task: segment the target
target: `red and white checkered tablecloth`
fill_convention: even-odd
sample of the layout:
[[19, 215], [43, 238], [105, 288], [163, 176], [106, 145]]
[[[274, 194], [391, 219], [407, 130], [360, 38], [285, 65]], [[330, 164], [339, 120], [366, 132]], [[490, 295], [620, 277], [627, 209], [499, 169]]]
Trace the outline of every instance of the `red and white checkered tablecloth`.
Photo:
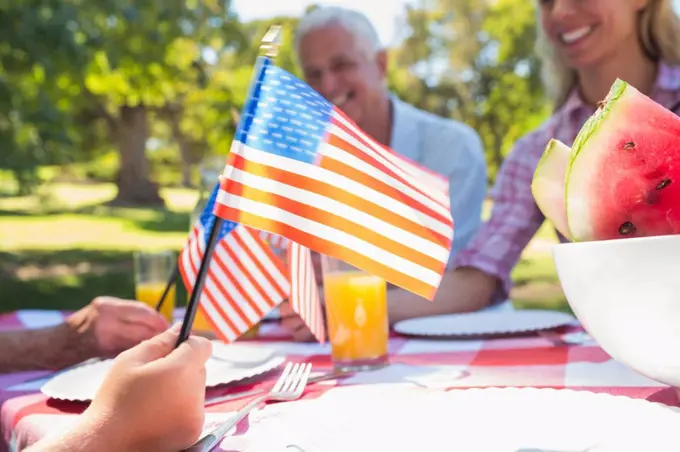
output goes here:
[[[638, 374], [611, 359], [603, 350], [593, 343], [578, 345], [558, 346], [544, 337], [531, 337], [476, 340], [431, 340], [402, 337], [393, 334], [390, 340], [390, 359], [394, 373], [383, 372], [382, 377], [400, 379], [398, 370], [415, 366], [427, 366], [468, 371], [465, 377], [451, 381], [449, 388], [490, 387], [537, 387], [582, 390], [620, 395], [680, 406], [675, 390]], [[51, 400], [40, 393], [40, 387], [46, 380], [35, 379], [47, 373], [27, 372], [25, 373], [0, 375], [0, 426], [4, 441], [0, 441], [0, 451], [21, 450], [47, 434], [72, 421], [85, 408], [86, 404]], [[276, 323], [264, 323], [258, 341], [285, 353], [290, 361], [312, 361], [314, 370], [323, 371], [331, 368], [329, 345], [288, 342], [284, 333]], [[41, 327], [51, 325], [62, 320], [64, 314], [57, 311], [20, 311], [0, 316], [0, 329]], [[332, 384], [314, 384], [309, 386], [304, 398], [313, 398], [326, 391], [332, 391], [336, 385], [359, 384], [370, 384], [371, 376], [355, 377]], [[212, 389], [208, 397], [272, 384], [273, 378], [253, 385]], [[243, 398], [208, 408], [208, 412], [227, 412], [240, 408], [251, 399]]]

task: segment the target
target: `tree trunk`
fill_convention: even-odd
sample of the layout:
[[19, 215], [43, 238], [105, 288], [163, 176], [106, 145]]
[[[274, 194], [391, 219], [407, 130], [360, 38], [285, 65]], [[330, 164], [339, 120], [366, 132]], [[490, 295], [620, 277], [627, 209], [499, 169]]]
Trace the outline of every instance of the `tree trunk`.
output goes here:
[[146, 143], [148, 136], [148, 126], [147, 109], [141, 105], [134, 107], [124, 106], [120, 108], [119, 117], [116, 122], [114, 134], [117, 147], [120, 154], [120, 170], [117, 181], [118, 193], [112, 204], [118, 205], [149, 206], [163, 206], [164, 202], [159, 193], [158, 186], [150, 180], [149, 175], [150, 171], [149, 162], [145, 153]]
[[178, 144], [180, 156], [182, 162], [181, 169], [182, 185], [185, 187], [192, 187], [191, 178], [191, 171], [193, 164], [192, 160], [191, 145], [189, 140], [182, 131], [180, 127], [180, 118], [178, 113], [173, 111], [169, 116], [173, 136]]

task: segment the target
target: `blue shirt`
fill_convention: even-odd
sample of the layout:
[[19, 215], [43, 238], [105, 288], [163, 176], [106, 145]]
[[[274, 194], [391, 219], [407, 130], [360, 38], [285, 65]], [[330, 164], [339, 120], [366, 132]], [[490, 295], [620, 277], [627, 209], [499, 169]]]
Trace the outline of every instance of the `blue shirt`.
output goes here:
[[448, 178], [450, 187], [451, 212], [455, 226], [453, 244], [448, 266], [451, 267], [454, 255], [466, 246], [481, 224], [481, 213], [487, 190], [487, 173], [485, 157], [482, 142], [476, 131], [466, 124], [450, 119], [444, 118], [416, 108], [392, 96], [393, 118], [390, 146], [393, 150]]

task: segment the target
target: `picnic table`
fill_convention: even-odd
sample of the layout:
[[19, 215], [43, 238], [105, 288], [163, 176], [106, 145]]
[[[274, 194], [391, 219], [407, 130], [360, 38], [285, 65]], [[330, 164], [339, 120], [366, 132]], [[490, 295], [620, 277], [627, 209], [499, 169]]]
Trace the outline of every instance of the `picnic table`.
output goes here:
[[[450, 340], [434, 340], [402, 336], [392, 333], [389, 341], [390, 366], [374, 374], [370, 373], [336, 381], [309, 385], [302, 399], [313, 398], [345, 385], [369, 385], [377, 378], [389, 381], [408, 380], [409, 369], [465, 369], [465, 377], [453, 379], [442, 391], [449, 389], [498, 387], [528, 387], [578, 390], [604, 393], [657, 402], [672, 406], [680, 406], [675, 389], [644, 377], [615, 361], [591, 340], [577, 345], [558, 344], [543, 335], [486, 339]], [[50, 432], [73, 421], [87, 406], [83, 403], [53, 400], [42, 394], [39, 389], [52, 374], [45, 372], [25, 372], [0, 375], [0, 426], [2, 433], [0, 452], [21, 450], [34, 443]], [[253, 343], [274, 346], [292, 362], [312, 362], [314, 371], [331, 371], [330, 345], [313, 343], [293, 343], [276, 321], [262, 324], [259, 337]], [[36, 328], [51, 325], [61, 321], [67, 313], [56, 311], [19, 311], [0, 316], [0, 330], [15, 328]], [[212, 388], [208, 393], [209, 397], [255, 387], [268, 387], [278, 375], [274, 374], [265, 381], [260, 380], [246, 385]], [[206, 408], [209, 413], [221, 413], [235, 411], [249, 402], [251, 398], [241, 398]], [[580, 331], [580, 326], [576, 323], [567, 330]]]

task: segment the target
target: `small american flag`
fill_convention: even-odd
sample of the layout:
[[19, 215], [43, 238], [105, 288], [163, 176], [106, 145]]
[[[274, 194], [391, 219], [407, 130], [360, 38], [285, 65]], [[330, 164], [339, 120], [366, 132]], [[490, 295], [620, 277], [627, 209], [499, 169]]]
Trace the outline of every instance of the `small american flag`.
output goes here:
[[318, 341], [324, 344], [325, 340], [325, 326], [324, 322], [323, 309], [321, 305], [310, 249], [290, 240], [288, 248], [288, 263], [291, 285], [291, 292], [290, 299], [291, 307], [300, 317], [305, 323]]
[[260, 231], [260, 235], [265, 242], [269, 243], [272, 247], [278, 250], [283, 250], [287, 249], [290, 242], [287, 238], [265, 231]]
[[[199, 308], [211, 324], [215, 333], [224, 341], [232, 342], [258, 322], [279, 303], [288, 297], [290, 286], [287, 272], [284, 263], [261, 237], [259, 232], [243, 225], [224, 220], [215, 248], [199, 302]], [[179, 269], [186, 288], [190, 293], [193, 288], [207, 245], [211, 228], [216, 218], [212, 213], [219, 187], [217, 184], [200, 217], [190, 233], [189, 239], [178, 258]]]
[[378, 276], [398, 286], [429, 299], [434, 297], [449, 257], [454, 227], [449, 208], [448, 180], [419, 166], [373, 140], [342, 113], [305, 83], [265, 60], [242, 116], [242, 126], [236, 134], [223, 176], [214, 212], [221, 217], [280, 235], [320, 253], [335, 257]]
[[289, 300], [291, 307], [301, 318], [319, 342], [325, 343], [325, 327], [322, 306], [320, 300], [315, 269], [312, 260], [311, 250], [284, 237], [261, 230], [260, 236], [275, 249], [281, 251], [286, 250], [291, 289]]

